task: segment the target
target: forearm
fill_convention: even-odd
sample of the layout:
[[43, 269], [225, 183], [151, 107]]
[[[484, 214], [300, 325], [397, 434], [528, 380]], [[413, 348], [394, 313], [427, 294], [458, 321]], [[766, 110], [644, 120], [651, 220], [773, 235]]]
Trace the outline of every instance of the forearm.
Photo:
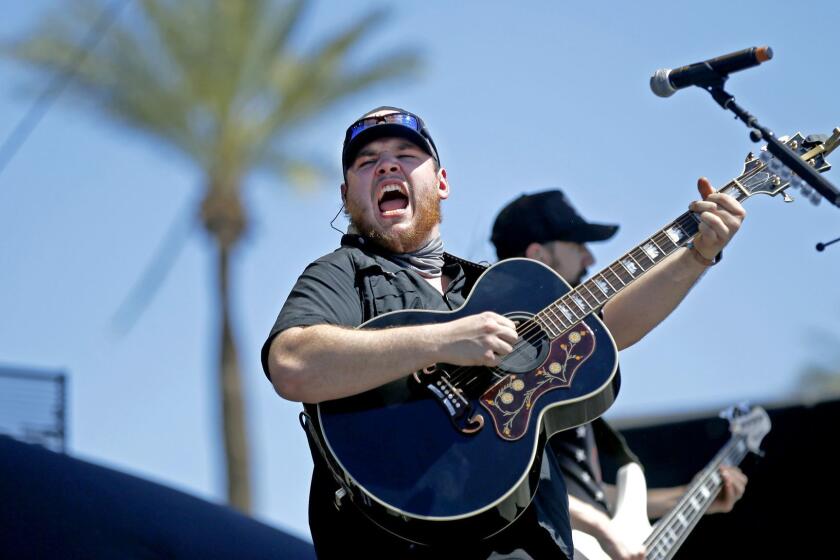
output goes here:
[[676, 308], [707, 268], [691, 255], [689, 249], [680, 249], [629, 286], [623, 290], [604, 306], [603, 313], [604, 321], [612, 334], [619, 350], [626, 348], [636, 343], [662, 321]]
[[573, 496], [569, 495], [569, 510], [572, 528], [578, 530], [582, 531], [600, 540], [607, 534], [610, 520], [604, 513], [591, 505]]
[[661, 517], [674, 508], [681, 497], [686, 493], [687, 486], [675, 486], [677, 487], [649, 489], [647, 494], [648, 500], [647, 512], [649, 518], [654, 519]]
[[278, 335], [271, 344], [269, 355], [269, 368], [272, 382], [280, 395], [290, 400], [314, 403], [354, 395], [406, 376], [435, 362], [441, 342], [436, 325], [413, 326], [379, 330], [360, 330], [327, 325], [316, 325], [304, 328], [294, 327]]

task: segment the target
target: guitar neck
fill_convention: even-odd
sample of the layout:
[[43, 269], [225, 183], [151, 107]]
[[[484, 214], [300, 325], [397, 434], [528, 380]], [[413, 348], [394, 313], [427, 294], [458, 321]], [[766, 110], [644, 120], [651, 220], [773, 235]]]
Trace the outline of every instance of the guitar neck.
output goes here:
[[[552, 339], [559, 337], [573, 326], [598, 309], [636, 280], [654, 267], [668, 256], [689, 243], [698, 234], [700, 219], [694, 212], [686, 212], [671, 222], [608, 266], [536, 314], [534, 318]], [[745, 200], [749, 195], [737, 178], [720, 190], [739, 201]]]
[[736, 434], [718, 453], [694, 481], [674, 508], [657, 523], [654, 530], [645, 542], [648, 560], [668, 560], [673, 556], [716, 498], [723, 484], [719, 471], [720, 465], [739, 465], [749, 451], [744, 437]]

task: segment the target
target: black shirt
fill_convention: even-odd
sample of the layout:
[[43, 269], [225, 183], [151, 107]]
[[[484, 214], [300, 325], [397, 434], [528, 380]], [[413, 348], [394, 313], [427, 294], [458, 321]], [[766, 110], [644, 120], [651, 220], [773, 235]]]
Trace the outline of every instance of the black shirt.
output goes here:
[[[610, 515], [610, 510], [604, 491], [604, 478], [602, 471], [604, 460], [616, 470], [629, 462], [641, 464], [639, 458], [629, 449], [623, 436], [612, 428], [603, 418], [597, 418], [590, 423], [553, 435], [549, 441], [549, 448], [557, 458], [566, 483], [569, 495], [573, 496]], [[612, 472], [611, 479], [616, 474]]]
[[603, 481], [594, 433], [589, 423], [554, 435], [549, 441], [549, 447], [557, 456], [567, 487], [568, 494], [573, 496], [591, 505], [603, 513], [610, 515], [609, 508], [603, 487]]
[[[451, 281], [443, 295], [417, 273], [398, 265], [387, 258], [388, 253], [359, 235], [344, 235], [340, 248], [310, 264], [297, 281], [283, 307], [262, 350], [262, 364], [268, 376], [267, 359], [270, 343], [278, 333], [295, 326], [302, 327], [320, 324], [354, 327], [382, 313], [406, 309], [452, 310], [462, 305], [484, 267], [445, 253], [443, 272]], [[455, 553], [456, 549], [435, 550], [410, 544], [380, 529], [347, 503], [338, 510], [334, 505], [335, 492], [338, 488], [311, 437], [310, 447], [315, 464], [310, 492], [309, 517], [312, 536], [319, 558], [343, 558], [359, 555], [370, 558], [445, 558]], [[479, 543], [467, 543], [456, 553], [459, 558], [486, 558], [493, 552], [503, 553], [523, 547], [534, 558], [564, 558], [570, 549], [571, 537], [566, 490], [554, 459], [543, 465], [544, 478], [533, 503], [516, 522], [493, 538]]]

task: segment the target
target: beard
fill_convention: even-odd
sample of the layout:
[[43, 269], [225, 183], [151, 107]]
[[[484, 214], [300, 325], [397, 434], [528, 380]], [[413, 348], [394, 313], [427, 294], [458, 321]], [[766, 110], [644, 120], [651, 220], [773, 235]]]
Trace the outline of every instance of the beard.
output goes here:
[[428, 241], [429, 235], [435, 226], [441, 223], [441, 199], [433, 191], [425, 194], [417, 193], [415, 203], [413, 223], [406, 229], [398, 231], [382, 231], [376, 222], [366, 222], [363, 209], [348, 198], [346, 205], [346, 213], [349, 217], [351, 225], [362, 235], [374, 241], [382, 247], [396, 254], [407, 253], [417, 250]]

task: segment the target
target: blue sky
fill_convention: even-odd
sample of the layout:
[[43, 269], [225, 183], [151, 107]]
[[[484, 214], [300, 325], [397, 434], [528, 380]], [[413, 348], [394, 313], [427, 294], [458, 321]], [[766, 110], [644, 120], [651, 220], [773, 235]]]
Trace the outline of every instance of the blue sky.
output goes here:
[[[830, 50], [840, 18], [840, 6], [827, 0], [810, 3], [807, 10], [790, 2], [739, 3], [719, 1], [623, 3], [520, 2], [401, 2], [357, 56], [370, 57], [399, 45], [413, 45], [427, 61], [416, 79], [384, 86], [346, 102], [301, 132], [297, 148], [332, 165], [332, 173], [318, 190], [301, 194], [270, 175], [250, 177], [246, 195], [253, 226], [235, 258], [235, 322], [248, 398], [257, 518], [307, 537], [306, 505], [311, 459], [296, 418], [299, 406], [276, 397], [260, 370], [259, 349], [291, 285], [307, 263], [338, 245], [338, 235], [328, 224], [338, 209], [339, 153], [344, 128], [366, 109], [385, 104], [403, 106], [422, 115], [432, 130], [453, 190], [444, 207], [443, 237], [448, 251], [476, 260], [493, 260], [488, 233], [497, 209], [522, 192], [562, 187], [587, 219], [622, 224], [614, 241], [591, 246], [600, 266], [607, 264], [684, 211], [702, 174], [720, 185], [739, 174], [745, 154], [756, 149], [741, 126], [700, 90], [685, 90], [666, 100], [650, 94], [647, 79], [656, 68], [678, 66], [750, 46], [769, 44], [776, 57], [761, 67], [732, 75], [727, 89], [776, 134], [826, 132], [840, 125], [840, 76]], [[173, 153], [78, 106], [65, 94], [52, 108], [0, 178], [0, 365], [67, 371], [69, 375], [69, 448], [74, 454], [218, 501], [222, 494], [213, 373], [216, 348], [212, 246], [197, 227], [148, 308], [128, 334], [115, 332], [113, 317], [173, 221], [193, 209], [203, 182], [196, 168]], [[746, 399], [761, 403], [794, 398], [799, 374], [809, 363], [837, 367], [840, 331], [840, 245], [817, 254], [814, 243], [840, 236], [840, 210], [825, 203], [814, 207], [795, 194], [795, 204], [757, 197], [744, 203], [749, 217], [720, 264], [708, 272], [679, 310], [643, 341], [621, 354], [624, 387], [608, 418], [705, 411]], [[28, 85], [44, 82], [7, 61], [0, 61], [0, 137], [5, 138], [31, 103]], [[314, 5], [298, 38], [301, 49], [380, 2], [323, 0]], [[0, 26], [2, 40], [17, 36], [40, 15], [64, 3], [40, 0], [8, 6]], [[840, 185], [840, 173], [831, 170], [826, 178]]]

